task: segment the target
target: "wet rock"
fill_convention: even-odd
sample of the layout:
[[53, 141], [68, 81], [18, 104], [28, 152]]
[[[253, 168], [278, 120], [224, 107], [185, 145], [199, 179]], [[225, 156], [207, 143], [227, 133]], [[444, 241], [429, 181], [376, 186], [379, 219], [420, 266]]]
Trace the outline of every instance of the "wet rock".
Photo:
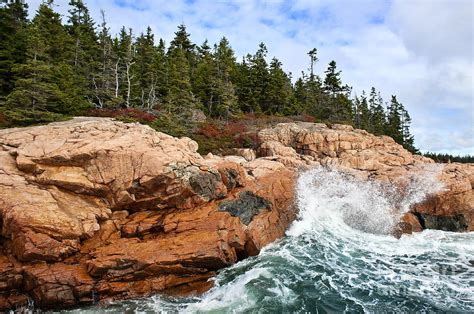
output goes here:
[[422, 226], [426, 229], [435, 229], [447, 231], [459, 232], [463, 232], [468, 230], [468, 224], [464, 216], [460, 214], [451, 216], [439, 216], [435, 215], [423, 214], [418, 213], [417, 216], [418, 216]]
[[[197, 153], [197, 143], [188, 138], [178, 139], [138, 124], [126, 124], [106, 118], [76, 118], [69, 121], [34, 127], [0, 130], [0, 310], [11, 308], [31, 298], [40, 308], [56, 308], [159, 293], [177, 295], [201, 293], [212, 285], [210, 279], [217, 270], [260, 252], [263, 247], [281, 237], [296, 217], [295, 186], [299, 169], [317, 166], [333, 167], [365, 180], [382, 180], [403, 186], [412, 173], [422, 170], [431, 160], [410, 154], [390, 138], [375, 136], [348, 126], [307, 123], [282, 124], [259, 132], [259, 158], [254, 158], [253, 150], [240, 153], [244, 157], [207, 155], [205, 159]], [[399, 226], [399, 234], [418, 231], [423, 227], [456, 230], [474, 230], [473, 197], [474, 169], [472, 165], [451, 164], [442, 168], [440, 179], [446, 187], [412, 208]]]

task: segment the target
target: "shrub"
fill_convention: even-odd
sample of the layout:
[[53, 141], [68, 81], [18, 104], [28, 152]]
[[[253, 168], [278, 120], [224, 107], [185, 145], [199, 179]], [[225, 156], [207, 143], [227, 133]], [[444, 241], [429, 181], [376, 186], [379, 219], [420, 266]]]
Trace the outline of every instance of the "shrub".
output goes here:
[[92, 109], [87, 111], [86, 115], [91, 116], [116, 118], [122, 121], [127, 122], [138, 122], [142, 123], [147, 124], [154, 122], [157, 118], [154, 114], [141, 110], [137, 108], [126, 108], [122, 109]]
[[196, 133], [202, 135], [207, 138], [215, 138], [223, 135], [222, 132], [224, 130], [219, 129], [219, 128], [216, 124], [208, 122], [205, 122], [200, 125]]

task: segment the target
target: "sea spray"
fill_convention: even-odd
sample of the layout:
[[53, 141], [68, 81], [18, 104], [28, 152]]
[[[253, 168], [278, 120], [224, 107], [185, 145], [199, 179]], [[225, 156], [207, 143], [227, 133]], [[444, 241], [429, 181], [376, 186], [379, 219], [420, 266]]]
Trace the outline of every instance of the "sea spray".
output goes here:
[[297, 199], [299, 211], [299, 217], [287, 233], [294, 236], [317, 228], [320, 223], [331, 228], [348, 226], [365, 232], [379, 234], [390, 234], [401, 216], [409, 210], [410, 206], [423, 200], [428, 195], [439, 191], [444, 187], [436, 178], [442, 171], [442, 166], [436, 165], [429, 165], [420, 171], [414, 173], [400, 181], [398, 185], [371, 180], [362, 180], [345, 173], [321, 167], [310, 170], [301, 174], [297, 186]]
[[397, 239], [390, 235], [390, 231], [399, 216], [428, 195], [443, 188], [436, 178], [441, 168], [434, 166], [405, 179], [406, 184], [401, 188], [369, 181], [362, 181], [340, 172], [319, 168], [301, 174], [297, 187], [299, 217], [289, 229], [285, 238], [264, 248], [258, 256], [247, 259], [219, 272], [215, 280], [215, 287], [200, 297], [174, 298], [159, 296], [111, 304], [109, 307], [81, 309], [80, 312], [128, 311], [147, 312], [165, 311], [226, 313], [255, 312], [269, 313], [278, 312], [310, 312], [314, 313], [337, 312], [474, 312], [474, 233], [455, 233], [436, 230], [427, 230]]

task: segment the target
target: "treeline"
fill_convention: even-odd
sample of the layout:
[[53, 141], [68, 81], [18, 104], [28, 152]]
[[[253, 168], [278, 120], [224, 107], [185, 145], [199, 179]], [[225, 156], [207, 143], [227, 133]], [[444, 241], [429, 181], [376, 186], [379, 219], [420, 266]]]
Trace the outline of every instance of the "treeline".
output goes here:
[[154, 35], [149, 26], [144, 33], [136, 34], [130, 29], [123, 27], [117, 36], [112, 36], [103, 12], [99, 26], [94, 22], [82, 0], [71, 0], [66, 23], [62, 22], [60, 15], [53, 10], [53, 1], [49, 0], [40, 5], [33, 19], [28, 20], [26, 4], [19, 0], [14, 0], [0, 7], [0, 115], [11, 124], [23, 125], [54, 120], [66, 116], [81, 114], [90, 109], [122, 110], [126, 108], [137, 108], [157, 116], [164, 115], [171, 117], [175, 123], [186, 123], [196, 110], [202, 110], [208, 118], [227, 119], [238, 117], [241, 113], [259, 113], [271, 115], [312, 115], [319, 121], [347, 123], [379, 135], [387, 134], [411, 151], [416, 151], [410, 131], [411, 118], [395, 95], [386, 104], [374, 87], [369, 93], [352, 97], [352, 88], [341, 81], [341, 71], [337, 70], [336, 61], [331, 61], [322, 76], [317, 75], [314, 70], [318, 61], [317, 48], [309, 51], [309, 69], [303, 72], [293, 83], [292, 74], [284, 71], [281, 62], [275, 57], [268, 62], [268, 50], [262, 42], [254, 54], [248, 54], [238, 61], [228, 40], [224, 36], [218, 43], [211, 45], [207, 40], [198, 46], [192, 42], [184, 24], [179, 26], [174, 38], [168, 45]]
[[434, 160], [435, 162], [442, 163], [456, 162], [463, 163], [474, 163], [474, 155], [469, 155], [459, 156], [448, 154], [436, 153], [429, 152], [422, 154], [426, 157], [428, 157]]

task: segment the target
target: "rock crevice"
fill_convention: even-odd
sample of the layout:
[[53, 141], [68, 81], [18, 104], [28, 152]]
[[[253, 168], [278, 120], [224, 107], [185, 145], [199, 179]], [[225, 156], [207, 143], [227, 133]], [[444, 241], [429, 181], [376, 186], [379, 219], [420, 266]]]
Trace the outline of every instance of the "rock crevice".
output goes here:
[[[33, 300], [36, 306], [47, 309], [162, 293], [177, 295], [201, 293], [211, 287], [215, 272], [244, 258], [258, 254], [262, 247], [283, 236], [290, 223], [296, 218], [295, 185], [299, 170], [320, 166], [336, 168], [365, 180], [379, 180], [403, 186], [411, 175], [433, 161], [423, 157], [412, 155], [388, 137], [378, 137], [349, 126], [306, 123], [289, 123], [262, 130], [258, 134], [260, 146], [256, 151], [239, 149], [234, 151], [244, 156], [200, 156], [197, 152], [197, 143], [188, 138], [177, 139], [139, 124], [127, 124], [105, 118], [76, 118], [69, 121], [34, 127], [0, 130], [0, 310], [13, 308]], [[474, 165], [451, 164], [443, 166], [439, 178], [446, 187], [415, 205], [403, 219], [399, 232], [404, 233], [430, 228], [474, 231], [473, 203]]]

